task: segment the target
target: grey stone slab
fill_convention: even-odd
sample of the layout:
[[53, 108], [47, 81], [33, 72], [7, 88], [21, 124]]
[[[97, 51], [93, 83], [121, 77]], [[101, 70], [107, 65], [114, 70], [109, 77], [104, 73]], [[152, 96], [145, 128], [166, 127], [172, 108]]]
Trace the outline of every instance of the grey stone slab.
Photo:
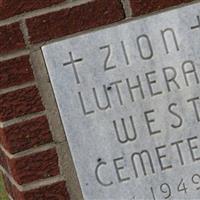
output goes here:
[[77, 172], [84, 198], [88, 200], [102, 200], [165, 199], [200, 199], [200, 76], [200, 3], [191, 5], [136, 20], [129, 21], [99, 30], [72, 37], [61, 41], [46, 45], [42, 49], [60, 113]]

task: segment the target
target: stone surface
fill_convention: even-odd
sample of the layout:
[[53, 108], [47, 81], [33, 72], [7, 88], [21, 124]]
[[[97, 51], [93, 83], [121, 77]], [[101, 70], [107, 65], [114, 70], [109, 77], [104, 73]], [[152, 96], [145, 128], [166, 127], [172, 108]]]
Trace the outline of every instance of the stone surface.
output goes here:
[[130, 200], [137, 199], [199, 199], [200, 175], [199, 171], [200, 155], [200, 138], [199, 134], [200, 110], [199, 86], [200, 78], [200, 50], [199, 46], [200, 34], [200, 3], [192, 5], [134, 21], [130, 21], [100, 30], [69, 38], [65, 40], [43, 46], [43, 52], [49, 74], [73, 158], [85, 200], [102, 199]]

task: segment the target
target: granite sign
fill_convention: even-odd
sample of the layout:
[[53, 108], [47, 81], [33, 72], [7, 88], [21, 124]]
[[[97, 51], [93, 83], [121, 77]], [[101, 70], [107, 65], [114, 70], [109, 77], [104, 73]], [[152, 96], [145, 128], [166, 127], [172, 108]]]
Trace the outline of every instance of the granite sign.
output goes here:
[[199, 199], [200, 193], [200, 66], [200, 3], [190, 5], [147, 17], [118, 24], [99, 30], [72, 37], [61, 41], [45, 45], [42, 49], [53, 89], [74, 162], [84, 198], [88, 200], [108, 200], [113, 199], [117, 200], [150, 199]]

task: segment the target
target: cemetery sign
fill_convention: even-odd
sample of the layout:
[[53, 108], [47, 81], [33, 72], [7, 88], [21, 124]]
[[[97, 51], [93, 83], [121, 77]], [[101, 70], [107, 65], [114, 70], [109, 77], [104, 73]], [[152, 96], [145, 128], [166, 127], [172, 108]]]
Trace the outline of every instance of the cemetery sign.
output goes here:
[[190, 5], [139, 19], [127, 21], [99, 30], [86, 33], [46, 45], [42, 48], [47, 68], [63, 124], [69, 144], [84, 198], [88, 200], [114, 199], [119, 200], [125, 199], [129, 200], [138, 199], [198, 199], [200, 194], [200, 57], [200, 3]]

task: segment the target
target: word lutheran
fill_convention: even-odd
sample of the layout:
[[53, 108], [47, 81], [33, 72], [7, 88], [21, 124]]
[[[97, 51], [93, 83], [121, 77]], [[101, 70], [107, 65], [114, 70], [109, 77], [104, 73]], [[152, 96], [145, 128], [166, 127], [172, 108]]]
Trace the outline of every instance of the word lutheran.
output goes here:
[[98, 199], [134, 200], [145, 199], [199, 199], [200, 181], [199, 167], [200, 159], [200, 95], [199, 91], [200, 81], [200, 50], [199, 46], [200, 36], [200, 17], [194, 17], [200, 13], [200, 3], [166, 12], [150, 17], [128, 22], [50, 44], [42, 48], [63, 124], [83, 194], [85, 200]]

